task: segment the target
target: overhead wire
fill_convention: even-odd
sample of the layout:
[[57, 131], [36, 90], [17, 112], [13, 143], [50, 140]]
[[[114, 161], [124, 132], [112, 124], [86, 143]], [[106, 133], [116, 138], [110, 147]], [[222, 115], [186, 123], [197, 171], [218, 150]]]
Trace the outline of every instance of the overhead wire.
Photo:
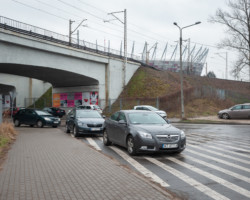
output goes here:
[[104, 20], [102, 18], [91, 13], [87, 11], [73, 5], [62, 0], [56, 0], [66, 5], [78, 10], [86, 13], [92, 16], [101, 20]]
[[81, 20], [82, 17], [78, 15], [77, 15], [74, 13], [69, 12], [66, 10], [62, 9], [58, 7], [53, 7], [49, 4], [41, 1], [42, 0], [34, 0], [38, 2], [39, 2], [39, 3], [47, 6], [51, 8], [53, 8], [57, 10], [61, 11], [65, 13], [67, 13], [76, 17], [79, 17]]
[[20, 2], [16, 0], [11, 0], [13, 1], [20, 4], [25, 6], [39, 11], [53, 16], [64, 20], [69, 20], [65, 18], [54, 14], [44, 10], [37, 8], [34, 7], [26, 4], [22, 2]]
[[[143, 36], [147, 38], [151, 38], [152, 40], [164, 42], [163, 43], [168, 43], [166, 42], [165, 42], [166, 37], [159, 34], [150, 30], [147, 30], [147, 32], [150, 32], [161, 37], [162, 39], [164, 38], [164, 41], [162, 40], [158, 40], [160, 39], [158, 37], [157, 39], [147, 35], [139, 32], [132, 29], [128, 29], [128, 30], [137, 34], [141, 36]], [[107, 12], [88, 3], [83, 2], [82, 0], [77, 0], [81, 3], [91, 7], [104, 13], [108, 14]], [[192, 42], [190, 43], [201, 45], [208, 47], [210, 47], [218, 49], [218, 47], [214, 45], [207, 44], [203, 44], [196, 42]], [[141, 27], [130, 22], [130, 25], [135, 26], [133, 27], [140, 28], [141, 30], [145, 30], [145, 28]], [[171, 40], [172, 39], [168, 38], [167, 39]], [[121, 27], [120, 25], [119, 27]]]
[[[68, 6], [78, 10], [86, 13], [100, 20], [104, 21], [105, 19], [102, 18], [87, 11], [77, 7], [69, 3], [64, 2], [66, 1], [60, 0], [56, 0]], [[159, 39], [154, 38], [145, 34], [143, 34], [131, 29], [129, 29], [127, 30], [135, 33], [140, 36], [143, 36], [147, 38], [151, 38], [152, 40], [159, 41]], [[79, 0], [77, 0], [81, 3], [89, 6], [106, 14], [108, 14], [107, 12], [92, 5], [81, 1]], [[113, 23], [109, 22], [109, 23], [119, 27], [122, 28], [123, 28], [122, 26], [115, 23]], [[168, 42], [164, 42], [163, 41], [161, 42], [166, 43]]]
[[[60, 16], [49, 12], [42, 9], [37, 8], [24, 3], [17, 0], [11, 0], [13, 1], [20, 4], [25, 6], [39, 11], [50, 15], [67, 21], [69, 20], [64, 17]], [[159, 38], [155, 38], [139, 32], [134, 30], [129, 29], [127, 30], [135, 34], [142, 37], [139, 38], [149, 39], [154, 41], [155, 44], [155, 42], [162, 43], [167, 43], [167, 41], [159, 40]], [[93, 14], [92, 13], [75, 6], [62, 0], [56, 0], [68, 6], [78, 10], [79, 11], [86, 13], [91, 16], [103, 21], [105, 20], [103, 18]], [[35, 0], [38, 2], [51, 7], [52, 8], [56, 9], [74, 16], [81, 18], [80, 16], [62, 9], [57, 7], [53, 7], [50, 5], [39, 0]], [[91, 7], [104, 13], [108, 14], [107, 12], [88, 3], [86, 3], [80, 0], [77, 1], [79, 2], [86, 5]], [[218, 49], [216, 46], [207, 44], [203, 44], [196, 42], [191, 41], [193, 42], [190, 43], [201, 45]], [[122, 39], [122, 36], [120, 36], [113, 34], [105, 32], [106, 33]], [[129, 23], [132, 25], [143, 30], [144, 28], [141, 27], [132, 23]], [[120, 27], [123, 27], [115, 23], [112, 23], [110, 22], [111, 25], [114, 25]], [[151, 31], [150, 32], [163, 38], [161, 35]], [[101, 26], [108, 27], [93, 21], [92, 22], [97, 24]], [[123, 31], [119, 30], [115, 29], [115, 31], [121, 32]], [[97, 30], [96, 28], [90, 28], [89, 26], [90, 29]], [[114, 31], [114, 28], [111, 29]], [[142, 41], [141, 44], [144, 44]], [[141, 43], [139, 42], [137, 41], [137, 43]], [[160, 50], [160, 48], [157, 49]], [[105, 31], [100, 31], [103, 32]], [[232, 50], [227, 50], [230, 51]]]

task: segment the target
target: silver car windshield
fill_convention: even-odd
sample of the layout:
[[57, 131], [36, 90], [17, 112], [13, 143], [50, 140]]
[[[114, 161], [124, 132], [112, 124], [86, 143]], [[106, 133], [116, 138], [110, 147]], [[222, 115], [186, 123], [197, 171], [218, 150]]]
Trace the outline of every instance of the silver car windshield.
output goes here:
[[45, 111], [34, 111], [39, 115], [51, 115], [51, 114]]
[[129, 120], [131, 124], [167, 124], [167, 123], [162, 117], [155, 113], [129, 113], [128, 116]]
[[76, 118], [102, 118], [102, 117], [97, 111], [89, 112], [85, 110], [77, 110], [76, 114]]

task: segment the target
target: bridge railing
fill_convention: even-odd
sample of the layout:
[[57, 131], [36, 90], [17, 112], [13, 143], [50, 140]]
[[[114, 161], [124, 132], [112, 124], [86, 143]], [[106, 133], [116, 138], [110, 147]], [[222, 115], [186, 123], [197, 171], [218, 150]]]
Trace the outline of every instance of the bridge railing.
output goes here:
[[[68, 35], [64, 35], [51, 31], [38, 27], [21, 22], [1, 16], [0, 17], [0, 28], [13, 31], [16, 32], [34, 37], [35, 37], [53, 42], [62, 44], [76, 48], [83, 49], [89, 51], [98, 53], [104, 55], [118, 57], [123, 58], [124, 52], [123, 52], [105, 47], [92, 43], [82, 40], [77, 40], [76, 38], [72, 38], [70, 44], [69, 41], [69, 37]], [[140, 60], [140, 56], [133, 55], [131, 54], [127, 54], [127, 57], [136, 60]]]

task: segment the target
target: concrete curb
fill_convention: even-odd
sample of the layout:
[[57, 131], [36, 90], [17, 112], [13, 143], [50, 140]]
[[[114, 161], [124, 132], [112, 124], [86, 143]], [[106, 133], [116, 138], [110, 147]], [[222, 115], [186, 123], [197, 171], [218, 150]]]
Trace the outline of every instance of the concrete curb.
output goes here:
[[247, 120], [237, 119], [230, 119], [226, 120], [220, 119], [214, 116], [211, 116], [207, 117], [203, 117], [191, 118], [187, 118], [187, 120], [182, 120], [178, 118], [174, 118], [172, 119], [170, 118], [171, 123], [184, 123], [201, 124], [220, 124], [237, 125], [250, 125], [250, 120], [246, 119]]

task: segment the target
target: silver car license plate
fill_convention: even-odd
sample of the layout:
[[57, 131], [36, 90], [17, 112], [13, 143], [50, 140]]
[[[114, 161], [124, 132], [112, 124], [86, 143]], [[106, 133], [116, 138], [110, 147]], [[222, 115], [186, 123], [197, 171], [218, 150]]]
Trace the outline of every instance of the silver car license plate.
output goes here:
[[177, 148], [178, 146], [178, 144], [164, 144], [163, 143], [162, 148]]
[[100, 131], [100, 128], [91, 128], [91, 131]]

